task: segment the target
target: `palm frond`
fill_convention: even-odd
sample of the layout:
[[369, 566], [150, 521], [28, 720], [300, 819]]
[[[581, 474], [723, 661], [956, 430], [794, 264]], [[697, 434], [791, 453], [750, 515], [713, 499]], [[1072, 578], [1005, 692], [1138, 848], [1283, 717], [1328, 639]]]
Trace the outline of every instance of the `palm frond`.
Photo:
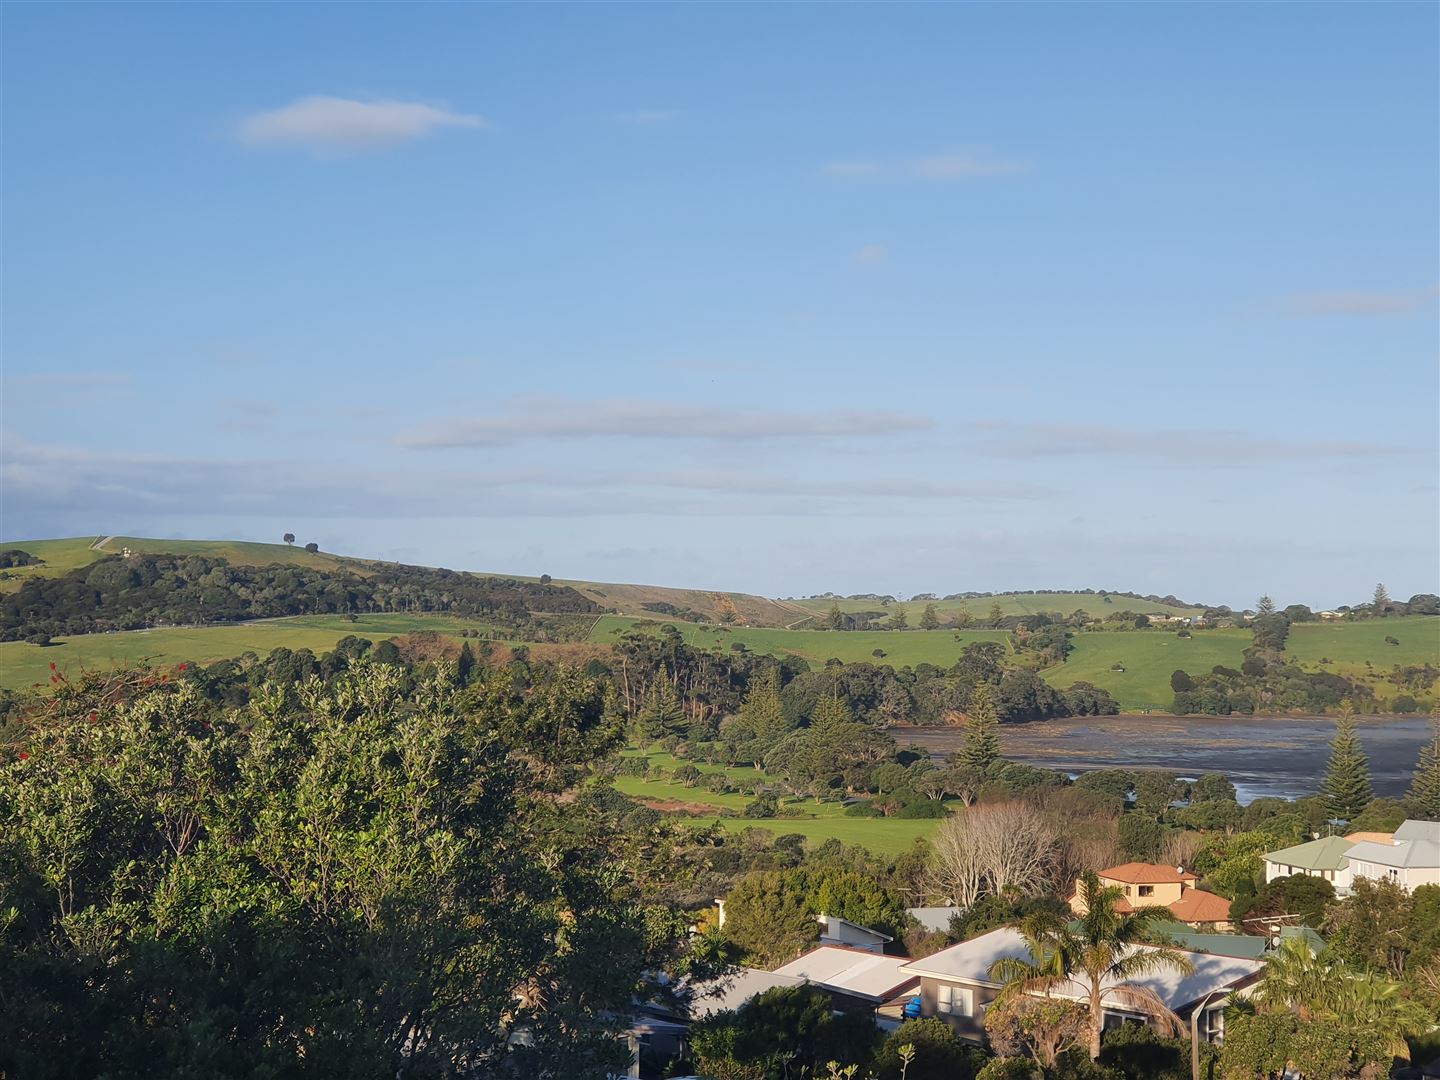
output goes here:
[[1102, 990], [1102, 997], [1111, 997], [1124, 1007], [1147, 1014], [1155, 1019], [1163, 1034], [1178, 1036], [1185, 1034], [1184, 1024], [1153, 989], [1137, 984], [1126, 984]]

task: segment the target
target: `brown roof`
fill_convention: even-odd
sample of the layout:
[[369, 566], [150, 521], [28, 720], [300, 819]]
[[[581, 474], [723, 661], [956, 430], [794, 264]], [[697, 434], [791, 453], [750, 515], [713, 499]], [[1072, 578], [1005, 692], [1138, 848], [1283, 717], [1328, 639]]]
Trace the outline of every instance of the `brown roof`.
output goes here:
[[1179, 883], [1189, 883], [1198, 881], [1198, 876], [1192, 873], [1178, 870], [1170, 866], [1137, 862], [1130, 862], [1099, 871], [1099, 877], [1134, 884]]
[[1374, 842], [1384, 844], [1392, 844], [1394, 840], [1393, 834], [1381, 832], [1359, 831], [1345, 835], [1345, 839], [1354, 842]]
[[1169, 906], [1170, 910], [1177, 920], [1188, 923], [1207, 923], [1229, 921], [1231, 901], [1212, 893], [1196, 890], [1186, 890], [1182, 898]]

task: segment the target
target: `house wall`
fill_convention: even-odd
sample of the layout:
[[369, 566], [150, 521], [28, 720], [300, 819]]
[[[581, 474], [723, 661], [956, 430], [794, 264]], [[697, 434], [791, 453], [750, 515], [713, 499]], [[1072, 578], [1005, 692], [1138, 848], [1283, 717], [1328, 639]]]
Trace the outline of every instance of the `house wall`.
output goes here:
[[985, 1035], [983, 1025], [984, 1010], [999, 992], [996, 988], [959, 980], [943, 980], [948, 985], [970, 989], [973, 994], [975, 1006], [973, 1017], [940, 1012], [938, 1008], [938, 990], [943, 981], [931, 978], [922, 978], [920, 988], [922, 1017], [938, 1017], [947, 1023], [959, 1037], [978, 1044], [985, 1044]]
[[1423, 884], [1440, 884], [1440, 868], [1420, 867], [1396, 868], [1376, 863], [1351, 860], [1351, 870], [1353, 877], [1362, 877], [1393, 880], [1408, 892]]
[[884, 941], [877, 935], [865, 933], [862, 929], [832, 921], [823, 924], [819, 940], [820, 944], [844, 945], [877, 953], [884, 953]]
[[1267, 859], [1265, 863], [1265, 879], [1268, 884], [1277, 878], [1301, 874], [1318, 877], [1331, 882], [1337, 890], [1350, 888], [1351, 883], [1351, 869], [1349, 865], [1334, 871], [1324, 871], [1291, 866], [1286, 864], [1273, 862]]

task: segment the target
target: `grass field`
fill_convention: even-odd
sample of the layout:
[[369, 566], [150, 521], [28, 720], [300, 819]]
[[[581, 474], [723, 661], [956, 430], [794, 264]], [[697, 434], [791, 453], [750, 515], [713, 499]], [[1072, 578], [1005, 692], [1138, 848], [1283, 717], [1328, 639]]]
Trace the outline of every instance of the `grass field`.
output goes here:
[[[953, 665], [966, 645], [978, 641], [1008, 642], [1009, 634], [1002, 631], [970, 631], [956, 632], [949, 631], [865, 632], [838, 632], [739, 627], [732, 628], [671, 622], [692, 647], [726, 651], [737, 642], [753, 652], [776, 656], [797, 655], [817, 665], [832, 657], [847, 663], [861, 662], [882, 663], [897, 668], [925, 663], [946, 667]], [[600, 618], [591, 634], [591, 641], [608, 642], [636, 626], [638, 620], [625, 616], [608, 616]], [[644, 628], [659, 629], [663, 622], [643, 622]], [[887, 655], [880, 659], [873, 655], [878, 648]]]
[[[977, 622], [982, 622], [989, 617], [993, 604], [998, 602], [1003, 615], [1025, 615], [1043, 612], [1058, 612], [1068, 615], [1079, 609], [1099, 618], [1121, 611], [1183, 615], [1198, 614], [1204, 609], [1160, 604], [1118, 596], [1109, 603], [1093, 594], [1037, 593], [1033, 594], [1013, 594], [965, 600], [934, 600], [940, 618], [952, 617], [959, 611], [968, 611]], [[878, 601], [860, 600], [807, 599], [787, 602], [823, 617], [838, 603], [842, 612], [851, 613], [870, 611], [904, 609], [911, 626], [916, 626], [928, 601], [904, 601], [883, 608]]]
[[[1046, 670], [1042, 675], [1055, 686], [1067, 686], [1079, 681], [1087, 681], [1110, 692], [1125, 711], [1169, 711], [1173, 698], [1169, 677], [1178, 668], [1193, 674], [1206, 673], [1217, 664], [1238, 668], [1243, 660], [1243, 650], [1252, 643], [1253, 633], [1244, 629], [1197, 630], [1188, 640], [1166, 631], [1145, 631], [1121, 633], [1102, 632], [1076, 633], [1072, 639], [1074, 649], [1066, 663]], [[1110, 670], [1118, 662], [1124, 665], [1123, 673]]]
[[[232, 565], [265, 566], [276, 564], [299, 565], [322, 569], [346, 568], [359, 573], [365, 573], [364, 563], [334, 555], [306, 552], [302, 546], [241, 541], [173, 540], [113, 536], [108, 538], [84, 537], [50, 540], [21, 540], [0, 542], [0, 549], [20, 548], [43, 560], [43, 565], [18, 568], [12, 571], [15, 577], [0, 581], [0, 592], [17, 591], [26, 579], [33, 576], [56, 576], [104, 557], [119, 554], [126, 548], [145, 554], [201, 555], [210, 558], [226, 558]], [[103, 539], [105, 543], [97, 549], [94, 545]]]
[[203, 663], [237, 657], [250, 650], [263, 657], [275, 648], [310, 649], [317, 654], [328, 651], [342, 638], [353, 634], [375, 640], [428, 629], [456, 636], [462, 628], [489, 629], [484, 623], [435, 615], [378, 614], [358, 616], [354, 623], [341, 616], [302, 616], [221, 626], [159, 629], [58, 638], [53, 646], [42, 647], [20, 642], [0, 642], [0, 687], [16, 689], [48, 680], [51, 661], [61, 672], [74, 673], [83, 668], [105, 668], [119, 664], [151, 663], [164, 666], [185, 661]]
[[[734, 817], [687, 816], [686, 820], [701, 824], [718, 824], [737, 832], [748, 827], [762, 827], [779, 835], [800, 834], [817, 843], [833, 838], [848, 844], [862, 845], [880, 854], [896, 855], [904, 851], [918, 838], [931, 836], [942, 819], [907, 819], [847, 817], [840, 803], [782, 799], [783, 812], [805, 815], [789, 818], [753, 819]], [[749, 796], [738, 794], [718, 794], [699, 787], [691, 788], [665, 780], [618, 777], [615, 782], [616, 789], [633, 798], [681, 802], [697, 806], [707, 805], [739, 813], [751, 800]], [[733, 768], [690, 762], [703, 772], [723, 772], [739, 783], [753, 783], [764, 776], [749, 767]], [[672, 756], [661, 752], [646, 753], [653, 769], [671, 770], [681, 762]], [[625, 756], [640, 756], [641, 750], [630, 750]]]
[[[1287, 655], [1306, 666], [1353, 674], [1365, 672], [1367, 660], [1376, 668], [1386, 670], [1395, 665], [1440, 664], [1440, 616], [1407, 616], [1351, 622], [1293, 624], [1286, 646]], [[1398, 646], [1387, 645], [1384, 640], [1388, 635], [1400, 641]]]

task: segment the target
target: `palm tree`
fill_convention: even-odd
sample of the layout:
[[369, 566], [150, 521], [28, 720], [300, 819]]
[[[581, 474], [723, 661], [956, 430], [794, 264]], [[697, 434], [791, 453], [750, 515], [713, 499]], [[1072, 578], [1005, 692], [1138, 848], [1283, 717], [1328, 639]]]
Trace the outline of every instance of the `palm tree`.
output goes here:
[[1265, 977], [1255, 991], [1255, 1000], [1267, 1011], [1292, 1011], [1304, 1021], [1316, 1021], [1354, 1031], [1367, 1030], [1384, 1038], [1389, 1052], [1399, 1056], [1409, 1055], [1405, 1037], [1428, 1029], [1431, 1019], [1423, 1006], [1404, 995], [1402, 985], [1371, 971], [1358, 971], [1331, 957], [1315, 953], [1307, 941], [1297, 938], [1284, 941], [1268, 960]]
[[1171, 919], [1169, 910], [1157, 906], [1122, 913], [1115, 909], [1123, 894], [1117, 886], [1102, 886], [1095, 872], [1087, 872], [1080, 883], [1085, 912], [1074, 928], [1057, 919], [1026, 920], [1019, 928], [1032, 956], [1029, 961], [1016, 957], [1004, 957], [991, 966], [990, 977], [1002, 984], [1001, 995], [1030, 992], [1047, 994], [1069, 983], [1080, 987], [1087, 996], [1089, 1049], [1092, 1060], [1100, 1055], [1105, 1000], [1109, 998], [1126, 1008], [1143, 1012], [1154, 1018], [1163, 1029], [1174, 1035], [1183, 1034], [1183, 1025], [1156, 992], [1131, 980], [1166, 968], [1189, 974], [1193, 964], [1175, 948], [1146, 944], [1159, 937], [1158, 925]]

